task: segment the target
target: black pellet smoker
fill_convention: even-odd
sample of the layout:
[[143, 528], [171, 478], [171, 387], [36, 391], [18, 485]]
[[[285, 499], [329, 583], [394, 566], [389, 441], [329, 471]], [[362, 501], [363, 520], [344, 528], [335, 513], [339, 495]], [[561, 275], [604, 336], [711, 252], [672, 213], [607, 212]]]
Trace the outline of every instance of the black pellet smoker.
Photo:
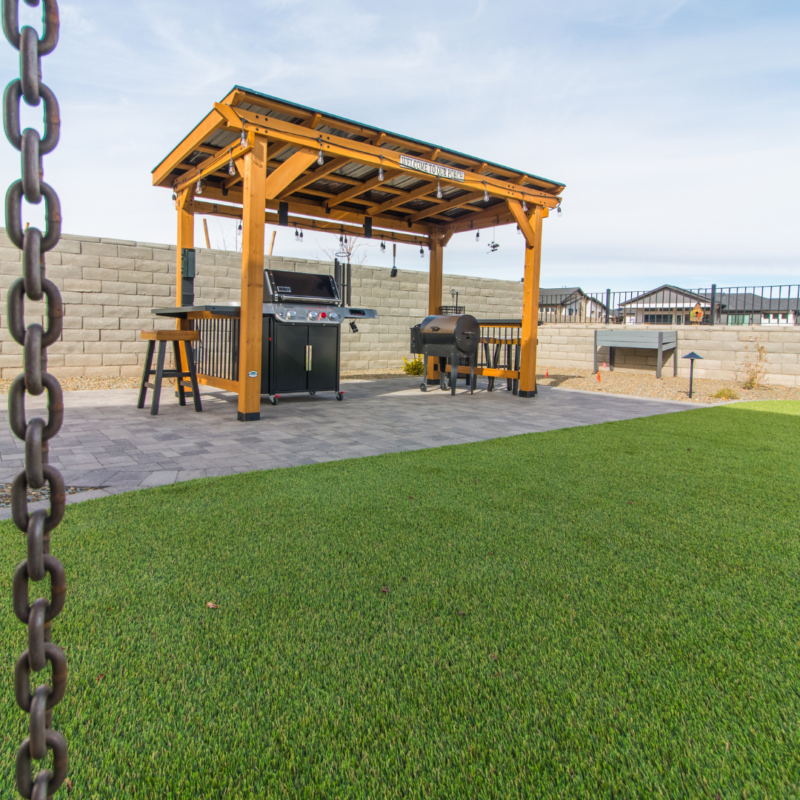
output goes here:
[[480, 339], [480, 327], [476, 318], [470, 315], [436, 315], [430, 316], [411, 328], [411, 353], [423, 355], [423, 380], [420, 387], [422, 392], [427, 391], [428, 357], [439, 357], [440, 389], [446, 390], [446, 367], [449, 361], [449, 386], [451, 395], [455, 395], [458, 375], [459, 362], [463, 358], [469, 362], [470, 393], [474, 392], [476, 385], [475, 368]]

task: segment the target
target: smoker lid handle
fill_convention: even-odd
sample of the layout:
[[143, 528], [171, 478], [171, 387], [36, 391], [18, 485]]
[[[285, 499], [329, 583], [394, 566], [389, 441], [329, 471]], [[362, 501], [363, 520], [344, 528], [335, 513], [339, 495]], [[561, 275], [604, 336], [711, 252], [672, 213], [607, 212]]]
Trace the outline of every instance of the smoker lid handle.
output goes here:
[[439, 331], [440, 329], [440, 327], [436, 326], [434, 326], [430, 329], [433, 331]]

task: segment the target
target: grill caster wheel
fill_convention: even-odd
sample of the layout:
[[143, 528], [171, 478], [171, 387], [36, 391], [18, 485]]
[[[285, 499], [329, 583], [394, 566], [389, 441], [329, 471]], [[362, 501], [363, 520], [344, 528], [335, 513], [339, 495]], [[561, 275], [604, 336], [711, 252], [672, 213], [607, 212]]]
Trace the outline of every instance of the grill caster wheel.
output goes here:
[[420, 386], [420, 390], [421, 392], [425, 392], [427, 391], [427, 387], [426, 383], [423, 382]]
[[278, 398], [274, 396], [269, 396], [269, 402], [275, 407], [278, 403]]
[[337, 391], [335, 395], [337, 401], [342, 401], [344, 398], [344, 394], [343, 392], [339, 392]]
[[317, 393], [314, 391], [309, 391], [309, 395], [312, 396], [313, 396]]

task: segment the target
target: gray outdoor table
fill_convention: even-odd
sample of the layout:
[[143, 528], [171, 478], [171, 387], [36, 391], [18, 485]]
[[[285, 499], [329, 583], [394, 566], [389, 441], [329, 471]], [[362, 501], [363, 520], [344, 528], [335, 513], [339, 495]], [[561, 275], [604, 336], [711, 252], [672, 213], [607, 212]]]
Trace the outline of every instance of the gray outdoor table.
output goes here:
[[658, 351], [657, 368], [657, 378], [662, 378], [662, 370], [663, 354], [665, 350], [675, 349], [674, 359], [673, 357], [674, 376], [677, 376], [677, 362], [678, 358], [677, 345], [677, 331], [617, 330], [595, 330], [594, 367], [594, 373], [598, 371], [598, 360], [597, 355], [598, 347], [610, 347], [609, 366], [613, 370], [615, 348], [654, 349]]

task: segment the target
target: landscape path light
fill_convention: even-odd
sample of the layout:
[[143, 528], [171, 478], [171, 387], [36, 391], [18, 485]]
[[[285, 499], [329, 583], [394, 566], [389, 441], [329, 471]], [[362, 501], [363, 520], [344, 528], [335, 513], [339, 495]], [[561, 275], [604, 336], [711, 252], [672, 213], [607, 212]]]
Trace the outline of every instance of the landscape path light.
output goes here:
[[693, 351], [682, 358], [686, 359], [690, 359], [690, 372], [689, 395], [689, 399], [693, 398], [692, 397], [693, 389], [693, 375], [694, 361], [703, 359], [704, 358]]

